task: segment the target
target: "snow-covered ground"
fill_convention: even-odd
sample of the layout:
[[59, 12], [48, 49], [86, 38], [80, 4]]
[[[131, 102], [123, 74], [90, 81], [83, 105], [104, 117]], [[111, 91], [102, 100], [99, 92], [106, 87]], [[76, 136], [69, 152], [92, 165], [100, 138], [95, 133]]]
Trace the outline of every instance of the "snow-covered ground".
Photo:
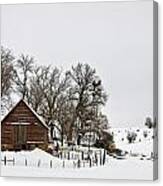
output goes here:
[[104, 179], [132, 179], [136, 180], [139, 179], [148, 180], [152, 180], [153, 176], [153, 172], [152, 170], [153, 166], [151, 161], [147, 161], [141, 162], [143, 161], [127, 160], [120, 160], [110, 159], [110, 161], [103, 166], [97, 167], [76, 169], [68, 168], [61, 169], [55, 168], [50, 169], [32, 167], [16, 166], [17, 167], [9, 166], [2, 166], [1, 170], [2, 172], [2, 176], [13, 176], [34, 177], [46, 177], [77, 178], [92, 178], [99, 179], [97, 178]]
[[[13, 157], [15, 161], [14, 165], [12, 161], [7, 163], [5, 166], [3, 161], [2, 163], [1, 170], [1, 176], [13, 176], [36, 177], [55, 177], [78, 178], [92, 178], [99, 179], [97, 178], [110, 179], [134, 179], [153, 180], [153, 163], [158, 160], [154, 160], [151, 158], [151, 154], [153, 151], [153, 130], [143, 129], [123, 129], [117, 128], [110, 131], [114, 133], [114, 137], [117, 148], [119, 148], [125, 151], [129, 152], [125, 159], [120, 160], [107, 155], [105, 165], [101, 165], [89, 167], [89, 163], [82, 164], [80, 168], [77, 168], [77, 159], [75, 158], [71, 160], [61, 159], [53, 156], [39, 149], [36, 149], [30, 152], [25, 151], [19, 152], [1, 152], [1, 157], [2, 161], [6, 155], [7, 159], [13, 160]], [[126, 138], [128, 130], [136, 131], [137, 135], [137, 138], [135, 142], [131, 144], [129, 144]], [[145, 139], [144, 134], [143, 136], [144, 131], [147, 131], [148, 135]], [[87, 151], [87, 148], [80, 147], [79, 151], [80, 150]], [[92, 148], [93, 151], [98, 151], [98, 149]]]
[[[122, 128], [113, 128], [115, 129], [110, 129], [111, 133], [112, 131], [114, 135], [114, 140], [117, 147], [118, 148], [122, 149], [135, 154], [150, 156], [153, 151], [153, 140], [155, 140], [157, 139], [157, 131], [152, 130], [154, 129], [140, 128], [128, 128], [130, 129]], [[127, 139], [126, 137], [128, 133], [129, 132], [135, 132], [137, 135], [135, 142], [130, 144]], [[144, 137], [144, 133], [147, 133], [147, 137]], [[153, 138], [154, 135], [154, 139]]]

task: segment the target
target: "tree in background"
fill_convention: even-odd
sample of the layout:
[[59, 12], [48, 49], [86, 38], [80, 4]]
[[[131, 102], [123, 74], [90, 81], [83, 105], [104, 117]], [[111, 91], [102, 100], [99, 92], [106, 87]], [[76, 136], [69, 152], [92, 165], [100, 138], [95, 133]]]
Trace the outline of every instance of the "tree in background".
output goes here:
[[28, 91], [29, 91], [28, 87], [29, 83], [30, 75], [32, 75], [34, 62], [34, 58], [32, 57], [27, 56], [29, 55], [24, 55], [22, 54], [18, 60], [17, 59], [15, 67], [16, 71], [15, 69], [16, 79], [15, 77], [16, 88], [18, 92], [21, 96], [22, 99], [27, 99], [28, 97]]
[[150, 130], [153, 126], [153, 123], [151, 118], [149, 117], [147, 117], [145, 122], [145, 126], [147, 126]]
[[57, 102], [57, 118], [60, 125], [61, 142], [63, 146], [63, 140], [70, 141], [72, 140], [72, 136], [74, 129], [71, 124], [73, 120], [73, 117], [75, 112], [75, 108], [73, 104], [73, 102], [71, 102], [69, 98], [70, 98], [70, 93], [68, 89], [66, 93], [65, 91], [64, 94], [60, 95]]
[[[61, 71], [56, 67], [46, 66], [42, 67], [44, 66], [40, 67], [39, 66], [39, 70], [37, 70], [36, 75], [35, 77], [32, 77], [30, 88], [31, 90], [31, 97], [33, 96], [33, 102], [31, 99], [31, 104], [34, 103], [35, 103], [35, 108], [37, 108], [39, 113], [42, 115], [47, 122], [47, 123], [51, 120], [56, 120], [56, 119], [58, 116], [58, 112], [59, 104], [61, 103], [61, 99], [63, 99], [66, 94], [66, 90], [68, 89], [69, 85], [69, 80], [67, 76], [61, 73]], [[39, 109], [39, 103], [41, 99], [41, 105]], [[35, 92], [35, 94], [34, 95], [33, 92]], [[38, 96], [37, 94], [38, 92]]]
[[107, 97], [102, 85], [101, 81], [97, 75], [95, 69], [93, 69], [87, 64], [83, 64], [79, 63], [75, 66], [72, 66], [72, 69], [66, 73], [70, 76], [72, 82], [71, 85], [71, 94], [70, 99], [73, 103], [74, 107], [75, 107], [73, 117], [71, 124], [70, 123], [71, 128], [75, 128], [77, 129], [76, 133], [82, 133], [87, 130], [91, 130], [100, 125], [100, 122], [97, 122], [99, 114], [100, 106], [105, 105], [106, 101], [107, 101]]
[[129, 131], [127, 134], [127, 139], [129, 143], [134, 143], [136, 140], [137, 136], [136, 132], [132, 131]]
[[11, 50], [7, 49], [3, 47], [1, 47], [1, 105], [2, 109], [8, 108], [12, 103], [11, 98], [11, 94], [14, 88], [15, 71], [14, 68], [14, 60], [15, 58], [12, 53]]
[[32, 76], [30, 77], [30, 81], [28, 89], [28, 95], [27, 100], [28, 102], [36, 112], [40, 114], [40, 112], [44, 99], [43, 90], [42, 92], [43, 87], [42, 76], [43, 67], [39, 66], [35, 66], [33, 70]]

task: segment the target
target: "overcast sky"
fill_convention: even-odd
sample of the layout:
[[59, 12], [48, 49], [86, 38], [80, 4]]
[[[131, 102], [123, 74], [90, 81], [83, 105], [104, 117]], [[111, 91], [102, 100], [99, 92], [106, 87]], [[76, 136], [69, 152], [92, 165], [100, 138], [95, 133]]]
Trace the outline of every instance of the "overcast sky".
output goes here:
[[3, 5], [1, 11], [1, 41], [2, 45], [13, 50], [14, 54], [18, 55], [22, 53], [34, 56], [37, 62], [41, 64], [46, 64], [50, 63], [55, 65], [64, 69], [69, 69], [78, 62], [89, 63], [92, 67], [96, 68], [98, 74], [101, 78], [105, 89], [109, 94], [109, 98], [104, 111], [107, 115], [111, 126], [115, 127], [136, 126], [143, 126], [144, 121], [146, 116], [152, 116], [153, 108], [153, 85], [152, 87], [153, 79], [152, 73], [153, 69], [152, 65], [153, 63], [152, 32], [153, 28], [152, 23], [152, 1], [140, 1], [136, 2], [126, 2], [120, 3], [116, 2], [102, 3], [74, 3], [22, 5]]

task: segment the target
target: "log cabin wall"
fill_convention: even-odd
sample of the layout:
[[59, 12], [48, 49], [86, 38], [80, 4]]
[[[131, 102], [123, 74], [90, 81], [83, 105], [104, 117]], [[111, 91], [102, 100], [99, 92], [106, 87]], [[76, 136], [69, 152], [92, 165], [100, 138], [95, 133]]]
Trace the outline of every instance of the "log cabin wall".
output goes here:
[[12, 150], [33, 149], [34, 147], [38, 147], [42, 149], [46, 150], [48, 145], [48, 128], [38, 117], [22, 99], [9, 113], [2, 121], [1, 124], [1, 144], [2, 150]]

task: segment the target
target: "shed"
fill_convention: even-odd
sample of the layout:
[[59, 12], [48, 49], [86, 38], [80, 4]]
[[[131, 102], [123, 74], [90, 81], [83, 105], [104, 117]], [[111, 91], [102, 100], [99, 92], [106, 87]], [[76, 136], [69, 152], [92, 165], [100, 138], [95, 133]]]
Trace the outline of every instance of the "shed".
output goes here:
[[37, 147], [42, 148], [40, 149], [46, 150], [48, 146], [48, 132], [49, 130], [47, 125], [37, 113], [23, 100], [20, 100], [2, 120], [1, 123], [1, 146], [2, 150], [31, 150]]

